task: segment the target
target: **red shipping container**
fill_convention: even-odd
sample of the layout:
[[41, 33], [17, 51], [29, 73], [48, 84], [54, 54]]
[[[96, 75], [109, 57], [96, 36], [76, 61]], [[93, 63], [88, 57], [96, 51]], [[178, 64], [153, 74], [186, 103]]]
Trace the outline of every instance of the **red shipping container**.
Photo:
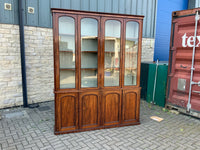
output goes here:
[[177, 11], [172, 13], [171, 39], [170, 44], [169, 63], [168, 72], [168, 81], [166, 97], [166, 107], [173, 108], [185, 113], [198, 117], [200, 117], [200, 9], [198, 8], [196, 9], [187, 10], [181, 11]]

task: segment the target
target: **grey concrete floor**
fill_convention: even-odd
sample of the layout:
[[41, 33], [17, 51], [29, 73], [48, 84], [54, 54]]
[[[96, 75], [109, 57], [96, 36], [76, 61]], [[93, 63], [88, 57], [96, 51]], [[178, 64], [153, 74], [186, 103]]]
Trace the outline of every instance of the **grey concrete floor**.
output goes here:
[[[52, 149], [60, 150], [73, 149], [71, 150], [80, 149], [84, 150], [97, 149], [101, 150], [103, 149], [107, 150], [111, 149], [116, 150], [120, 149], [123, 150], [160, 150], [164, 149], [171, 150], [200, 150], [200, 120], [192, 117], [180, 114], [175, 114], [168, 112], [166, 112], [160, 107], [149, 104], [144, 101], [141, 101], [141, 116], [140, 114], [141, 125], [107, 129], [60, 135], [56, 136], [53, 132], [54, 120], [54, 102], [41, 103], [39, 108], [32, 109], [20, 107], [0, 110], [2, 117], [0, 121], [0, 149], [5, 150], [12, 150], [16, 149], [21, 150], [25, 149], [34, 150], [40, 149], [43, 150], [54, 150]], [[164, 119], [161, 123], [150, 119], [151, 116], [156, 116], [161, 117]]]

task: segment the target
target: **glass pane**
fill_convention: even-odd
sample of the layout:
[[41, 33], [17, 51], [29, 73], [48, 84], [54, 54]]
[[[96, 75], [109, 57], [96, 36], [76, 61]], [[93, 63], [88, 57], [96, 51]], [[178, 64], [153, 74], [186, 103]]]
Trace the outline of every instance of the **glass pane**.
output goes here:
[[97, 87], [97, 83], [98, 65], [98, 21], [95, 19], [87, 18], [85, 18], [81, 20], [81, 87]]
[[59, 20], [59, 50], [60, 68], [60, 87], [61, 89], [68, 88], [75, 88], [75, 26], [74, 19], [70, 17], [60, 17]]
[[139, 24], [136, 22], [127, 22], [126, 25], [126, 35], [125, 52], [125, 70], [124, 81], [124, 85], [136, 85], [137, 77], [137, 64], [138, 46], [138, 40]]
[[120, 62], [120, 36], [121, 24], [119, 21], [113, 20], [107, 20], [105, 24], [105, 42], [104, 53], [105, 51], [104, 58], [104, 86], [119, 86], [119, 80]]

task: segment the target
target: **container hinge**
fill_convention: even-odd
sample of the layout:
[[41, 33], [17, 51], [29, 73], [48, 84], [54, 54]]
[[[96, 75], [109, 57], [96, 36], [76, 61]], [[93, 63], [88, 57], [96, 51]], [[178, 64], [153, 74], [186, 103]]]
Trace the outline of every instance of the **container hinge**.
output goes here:
[[198, 82], [196, 82], [192, 81], [191, 84], [200, 86], [200, 81]]
[[192, 91], [192, 92], [200, 94], [200, 91]]

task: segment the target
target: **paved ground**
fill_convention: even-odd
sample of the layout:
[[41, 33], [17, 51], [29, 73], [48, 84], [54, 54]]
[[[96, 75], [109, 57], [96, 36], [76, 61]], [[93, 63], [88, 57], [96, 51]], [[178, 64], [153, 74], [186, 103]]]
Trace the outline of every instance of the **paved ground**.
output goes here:
[[[141, 150], [145, 149], [148, 150], [160, 150], [164, 149], [171, 150], [173, 149], [178, 150], [196, 150], [200, 149], [200, 119], [194, 118], [180, 114], [178, 115], [163, 111], [161, 107], [153, 106], [143, 101], [141, 103], [141, 125], [108, 129], [76, 133], [56, 136], [53, 134], [54, 118], [54, 102], [41, 103], [39, 108], [30, 109], [28, 108], [25, 109], [20, 107], [16, 108], [0, 110], [3, 118], [0, 121], [0, 149], [10, 150], [17, 149], [21, 150], [26, 149], [34, 150], [41, 149], [46, 150], [57, 149], [55, 150], [78, 149], [86, 150], [89, 149], [111, 149], [115, 150], [119, 149]], [[156, 115], [165, 119], [160, 123], [150, 119], [150, 117]]]

